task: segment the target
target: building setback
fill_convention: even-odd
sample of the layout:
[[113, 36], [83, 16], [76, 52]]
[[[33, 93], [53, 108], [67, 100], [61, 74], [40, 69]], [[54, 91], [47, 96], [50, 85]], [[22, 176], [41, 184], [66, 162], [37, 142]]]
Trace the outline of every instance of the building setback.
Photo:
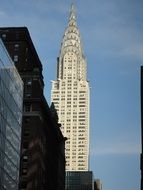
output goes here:
[[84, 56], [81, 42], [79, 28], [78, 30], [76, 19], [76, 13], [74, 5], [72, 4], [67, 28], [66, 28], [61, 45], [60, 54], [57, 61], [57, 79], [52, 82], [51, 101], [54, 102], [59, 117], [59, 121], [62, 125], [61, 129], [64, 136], [67, 137], [66, 146], [66, 171], [88, 171], [89, 157], [89, 99], [90, 95], [89, 84], [86, 78], [87, 71], [86, 64], [86, 60]]
[[42, 71], [42, 65], [35, 49], [29, 33], [26, 27], [10, 27], [8, 28], [0, 28], [0, 34], [10, 55], [13, 60], [24, 83], [24, 95], [23, 108], [22, 131], [21, 156], [20, 173], [20, 180], [19, 189], [22, 190], [54, 190], [64, 190], [65, 178], [65, 156], [64, 151], [65, 139], [62, 134], [59, 128], [60, 127], [58, 120], [53, 104], [50, 109], [47, 103], [43, 94], [44, 85]]
[[141, 175], [141, 190], [143, 189], [143, 66], [141, 66], [141, 141], [142, 147], [141, 149], [142, 153], [141, 151], [140, 163]]
[[23, 83], [20, 76], [19, 75], [16, 68], [0, 38], [0, 190], [18, 190], [19, 176], [20, 151], [21, 137], [22, 112], [23, 94]]

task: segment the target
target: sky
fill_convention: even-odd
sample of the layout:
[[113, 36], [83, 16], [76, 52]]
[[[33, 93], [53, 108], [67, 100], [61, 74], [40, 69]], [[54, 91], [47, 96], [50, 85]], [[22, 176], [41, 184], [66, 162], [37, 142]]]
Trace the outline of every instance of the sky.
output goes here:
[[[88, 75], [87, 79], [90, 81], [91, 93], [90, 126], [90, 168], [94, 173], [94, 177], [100, 179], [102, 183], [102, 190], [140, 190], [140, 154], [141, 150], [140, 127], [140, 66], [143, 65], [143, 0], [74, 0], [77, 11], [77, 20], [80, 31], [84, 52], [88, 65]], [[50, 106], [51, 80], [56, 80], [56, 61], [59, 54], [62, 38], [67, 25], [70, 7], [73, 1], [69, 0], [8, 0], [0, 0], [0, 27], [20, 26], [24, 26], [28, 27], [33, 42], [43, 66], [43, 71], [45, 87], [44, 93]]]

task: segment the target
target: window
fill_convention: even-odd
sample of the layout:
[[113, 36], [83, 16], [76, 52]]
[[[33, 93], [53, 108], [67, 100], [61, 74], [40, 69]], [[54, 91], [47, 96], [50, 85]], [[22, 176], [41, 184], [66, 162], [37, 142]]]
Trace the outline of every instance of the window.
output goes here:
[[14, 44], [14, 49], [16, 52], [19, 48], [19, 44]]
[[2, 38], [5, 39], [6, 39], [6, 34], [2, 34]]
[[85, 118], [85, 115], [80, 115], [79, 118]]
[[27, 173], [27, 169], [23, 169], [22, 172], [23, 175], [26, 175]]
[[29, 112], [32, 111], [32, 105], [28, 103], [29, 104], [25, 104], [24, 106], [24, 110], [25, 112]]
[[18, 60], [18, 55], [14, 55], [14, 62], [17, 62]]
[[29, 117], [25, 117], [25, 121], [24, 119], [25, 124], [28, 124], [30, 120], [30, 118]]
[[28, 160], [28, 156], [26, 154], [23, 158], [23, 161], [27, 161]]
[[27, 185], [26, 184], [26, 183], [22, 181], [21, 188], [21, 190], [26, 190]]
[[29, 128], [26, 128], [24, 131], [24, 137], [28, 137], [29, 135], [29, 131], [30, 133]]
[[31, 97], [31, 93], [26, 93], [25, 96], [26, 98], [30, 98]]
[[38, 69], [37, 67], [33, 69], [35, 72], [39, 72], [39, 67]]
[[29, 86], [33, 85], [32, 84], [32, 79], [27, 79], [26, 81], [26, 85]]

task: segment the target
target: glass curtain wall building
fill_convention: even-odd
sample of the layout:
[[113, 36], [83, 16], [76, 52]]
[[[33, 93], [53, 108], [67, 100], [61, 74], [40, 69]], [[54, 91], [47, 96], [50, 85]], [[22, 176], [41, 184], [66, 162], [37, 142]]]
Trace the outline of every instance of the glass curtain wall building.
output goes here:
[[19, 172], [20, 151], [21, 137], [21, 131], [22, 113], [23, 91], [23, 83], [6, 49], [1, 40], [0, 41], [0, 190], [18, 190]]

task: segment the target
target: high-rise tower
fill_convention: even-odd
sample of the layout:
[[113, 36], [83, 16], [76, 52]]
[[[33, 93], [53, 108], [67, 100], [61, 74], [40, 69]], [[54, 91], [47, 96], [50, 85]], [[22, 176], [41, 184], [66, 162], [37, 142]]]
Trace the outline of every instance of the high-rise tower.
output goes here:
[[67, 28], [66, 28], [61, 45], [60, 54], [57, 60], [57, 80], [53, 81], [52, 82], [51, 101], [54, 102], [56, 108], [59, 116], [59, 121], [62, 125], [61, 129], [65, 137], [67, 137], [66, 146], [66, 171], [88, 171], [89, 143], [89, 99], [90, 97], [89, 84], [86, 78], [87, 71], [86, 66], [86, 60], [84, 56], [82, 46], [79, 29], [78, 30], [76, 19], [76, 13], [74, 5], [72, 4]]

